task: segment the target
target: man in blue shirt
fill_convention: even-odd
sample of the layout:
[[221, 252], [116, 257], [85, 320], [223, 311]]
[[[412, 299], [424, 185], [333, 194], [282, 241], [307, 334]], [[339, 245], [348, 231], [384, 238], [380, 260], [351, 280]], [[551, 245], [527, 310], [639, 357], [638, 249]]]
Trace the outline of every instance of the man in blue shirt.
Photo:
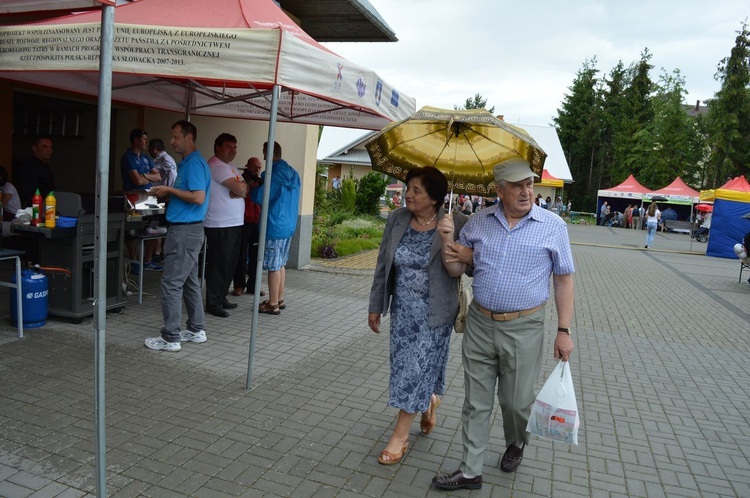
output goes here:
[[490, 418], [496, 391], [502, 413], [506, 450], [499, 467], [505, 472], [514, 472], [522, 461], [524, 447], [530, 441], [526, 428], [536, 396], [535, 386], [541, 370], [544, 335], [545, 305], [549, 297], [549, 281], [552, 274], [558, 323], [553, 353], [555, 358], [566, 362], [574, 347], [570, 335], [574, 301], [573, 264], [566, 224], [558, 215], [534, 204], [533, 183], [534, 174], [525, 160], [513, 159], [496, 165], [494, 170], [499, 204], [480, 211], [472, 217], [462, 229], [457, 244], [453, 239], [452, 217], [444, 217], [438, 227], [444, 245], [443, 258], [450, 275], [458, 276], [469, 267], [473, 272], [474, 301], [469, 310], [462, 346], [462, 354], [465, 377], [465, 397], [462, 414], [463, 434], [463, 458], [458, 470], [451, 474], [438, 474], [432, 481], [440, 489], [480, 489], [482, 484], [483, 457], [488, 443]]
[[148, 136], [145, 130], [141, 129], [135, 129], [130, 132], [130, 148], [126, 150], [121, 159], [121, 173], [124, 191], [137, 190], [148, 190], [151, 186], [151, 182], [157, 182], [161, 180], [160, 176], [147, 152], [149, 144]]
[[[126, 150], [121, 159], [121, 172], [124, 191], [141, 190], [148, 190], [151, 186], [151, 181], [160, 181], [160, 176], [147, 152], [149, 143], [146, 131], [142, 129], [133, 129], [130, 133], [130, 148]], [[159, 241], [154, 239], [144, 241], [144, 268], [148, 270], [163, 271], [162, 267], [153, 261], [153, 255]], [[135, 240], [129, 240], [127, 249], [131, 259], [135, 259]]]
[[[177, 165], [177, 176], [173, 187], [163, 185], [154, 187], [150, 191], [159, 197], [170, 197], [165, 217], [169, 226], [164, 248], [165, 266], [161, 282], [161, 303], [164, 321], [160, 337], [147, 338], [144, 343], [149, 349], [169, 351], [181, 351], [181, 342], [204, 343], [207, 339], [205, 331], [205, 316], [198, 276], [198, 258], [204, 237], [203, 221], [208, 207], [211, 178], [209, 166], [196, 147], [197, 130], [193, 124], [187, 121], [179, 121], [173, 125], [171, 143], [177, 153], [182, 154], [183, 160]], [[188, 314], [186, 330], [181, 330], [181, 309], [183, 300]]]

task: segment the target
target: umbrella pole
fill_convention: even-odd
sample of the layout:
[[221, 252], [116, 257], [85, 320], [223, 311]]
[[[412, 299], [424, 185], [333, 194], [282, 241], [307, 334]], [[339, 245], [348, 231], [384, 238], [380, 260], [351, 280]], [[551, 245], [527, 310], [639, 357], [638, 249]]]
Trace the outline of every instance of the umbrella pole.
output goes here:
[[455, 169], [457, 151], [457, 147], [454, 147], [454, 158], [451, 183], [451, 188], [449, 200], [449, 204], [448, 215], [450, 216], [452, 212], [453, 195], [455, 184], [455, 173], [456, 167]]

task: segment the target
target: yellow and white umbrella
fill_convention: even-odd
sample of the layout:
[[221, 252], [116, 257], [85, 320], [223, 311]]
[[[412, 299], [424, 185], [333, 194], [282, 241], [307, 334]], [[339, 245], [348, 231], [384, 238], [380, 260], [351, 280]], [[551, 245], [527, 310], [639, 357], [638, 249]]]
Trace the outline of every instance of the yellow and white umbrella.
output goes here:
[[546, 154], [533, 138], [524, 130], [500, 120], [484, 109], [462, 110], [448, 110], [426, 106], [407, 119], [387, 125], [365, 145], [374, 169], [404, 182], [409, 170], [416, 167], [433, 166], [443, 172], [449, 183], [449, 188], [452, 192], [486, 196], [493, 195], [495, 188], [493, 167], [497, 164], [512, 158], [521, 158], [529, 162], [534, 172], [541, 177]]

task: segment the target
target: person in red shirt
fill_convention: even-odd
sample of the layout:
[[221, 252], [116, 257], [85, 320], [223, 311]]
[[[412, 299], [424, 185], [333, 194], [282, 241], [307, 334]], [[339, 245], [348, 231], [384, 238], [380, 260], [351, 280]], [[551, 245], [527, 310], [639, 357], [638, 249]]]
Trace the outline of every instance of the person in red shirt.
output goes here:
[[[251, 200], [249, 195], [245, 200], [244, 225], [243, 241], [233, 280], [234, 288], [231, 295], [240, 296], [245, 291], [249, 294], [254, 294], [256, 277], [259, 235], [259, 227], [261, 206]], [[260, 173], [262, 168], [262, 161], [257, 157], [251, 157], [247, 162], [242, 176], [251, 189], [261, 185]], [[265, 292], [261, 290], [259, 295], [266, 296]]]

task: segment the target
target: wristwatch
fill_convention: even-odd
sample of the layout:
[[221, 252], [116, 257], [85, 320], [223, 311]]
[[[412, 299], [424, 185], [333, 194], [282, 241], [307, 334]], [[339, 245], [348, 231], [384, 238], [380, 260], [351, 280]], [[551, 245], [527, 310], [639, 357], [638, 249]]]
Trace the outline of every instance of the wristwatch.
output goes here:
[[567, 333], [565, 334], [571, 335], [571, 328], [569, 327], [558, 327], [557, 330], [558, 332]]

